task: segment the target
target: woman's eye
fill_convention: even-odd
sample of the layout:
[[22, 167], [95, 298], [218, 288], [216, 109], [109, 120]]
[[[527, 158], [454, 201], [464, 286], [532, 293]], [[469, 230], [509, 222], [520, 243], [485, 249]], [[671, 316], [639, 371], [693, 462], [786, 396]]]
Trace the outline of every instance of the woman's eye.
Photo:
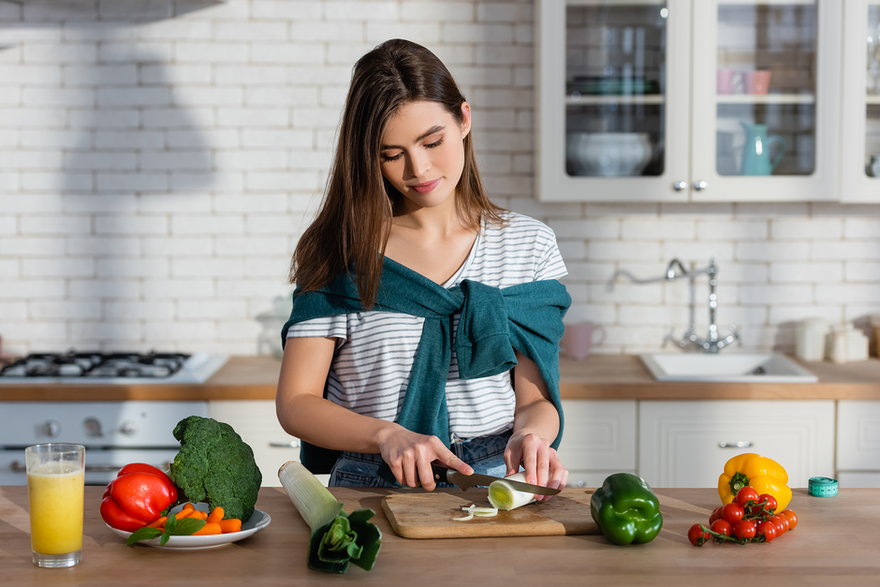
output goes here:
[[443, 142], [443, 138], [441, 138], [436, 141], [432, 143], [428, 144], [425, 145], [425, 148], [431, 149], [440, 146]]
[[398, 153], [398, 154], [391, 156], [382, 154], [381, 159], [386, 162], [390, 162], [395, 161], [401, 158], [402, 157], [402, 153]]

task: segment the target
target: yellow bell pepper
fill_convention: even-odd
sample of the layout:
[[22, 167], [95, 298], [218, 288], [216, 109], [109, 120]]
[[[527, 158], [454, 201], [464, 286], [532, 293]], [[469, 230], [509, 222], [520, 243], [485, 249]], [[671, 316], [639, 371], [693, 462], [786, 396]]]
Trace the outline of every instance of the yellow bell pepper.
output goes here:
[[792, 490], [787, 486], [788, 480], [788, 474], [780, 464], [769, 458], [753, 453], [744, 453], [729, 459], [724, 467], [724, 471], [718, 479], [718, 491], [723, 505], [732, 502], [740, 489], [745, 486], [750, 486], [756, 490], [759, 495], [764, 493], [772, 495], [777, 501], [777, 512], [783, 511], [790, 503], [792, 496]]

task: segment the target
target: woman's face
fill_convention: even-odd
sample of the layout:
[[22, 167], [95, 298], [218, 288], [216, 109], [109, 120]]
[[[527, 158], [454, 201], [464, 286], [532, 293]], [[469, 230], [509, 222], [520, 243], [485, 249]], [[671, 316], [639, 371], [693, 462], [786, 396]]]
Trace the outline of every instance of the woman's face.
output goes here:
[[464, 140], [471, 128], [470, 107], [466, 102], [462, 104], [462, 124], [441, 104], [431, 101], [414, 101], [401, 106], [387, 124], [381, 139], [380, 154], [382, 174], [404, 197], [403, 206], [406, 211], [427, 207], [431, 207], [454, 201], [455, 191], [461, 177], [464, 164]]

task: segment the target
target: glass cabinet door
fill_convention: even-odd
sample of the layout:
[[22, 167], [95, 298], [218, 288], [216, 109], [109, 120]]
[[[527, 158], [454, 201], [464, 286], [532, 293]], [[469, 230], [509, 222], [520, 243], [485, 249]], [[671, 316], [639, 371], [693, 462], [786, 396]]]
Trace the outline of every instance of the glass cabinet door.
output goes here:
[[842, 200], [850, 201], [880, 202], [880, 0], [851, 0], [845, 3], [844, 26], [844, 79], [841, 94], [844, 138], [841, 146], [840, 161], [841, 168]]
[[[866, 74], [865, 93], [866, 97], [865, 118], [865, 175], [873, 180], [880, 180], [880, 0], [867, 5], [867, 30], [865, 46], [866, 50]], [[874, 189], [880, 189], [880, 185], [875, 181]]]
[[694, 107], [692, 130], [694, 145], [693, 179], [698, 199], [769, 200], [818, 200], [835, 198], [833, 165], [828, 164], [837, 154], [831, 147], [836, 141], [833, 123], [839, 99], [834, 81], [838, 67], [832, 56], [837, 51], [827, 33], [840, 25], [840, 19], [833, 0], [722, 0], [695, 2]]
[[664, 167], [665, 90], [666, 82], [666, 21], [668, 10], [664, 3], [638, 4], [598, 2], [590, 3], [569, 2], [566, 7], [565, 24], [565, 164], [567, 175], [579, 177], [605, 177], [656, 176], [662, 174]]
[[[535, 72], [538, 95], [537, 197], [546, 200], [624, 200], [683, 201], [687, 199], [687, 116], [689, 93], [690, 0], [545, 0], [537, 2], [539, 57]], [[680, 180], [677, 190], [672, 188], [674, 178]]]

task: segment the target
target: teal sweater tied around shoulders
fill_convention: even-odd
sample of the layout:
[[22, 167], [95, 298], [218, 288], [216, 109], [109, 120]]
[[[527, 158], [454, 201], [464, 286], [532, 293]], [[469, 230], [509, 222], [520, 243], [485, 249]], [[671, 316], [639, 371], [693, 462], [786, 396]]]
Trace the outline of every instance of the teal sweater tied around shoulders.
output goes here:
[[[518, 351], [535, 362], [546, 385], [551, 401], [559, 413], [560, 427], [552, 446], [557, 448], [562, 438], [563, 415], [559, 391], [559, 342], [563, 333], [563, 318], [571, 300], [563, 284], [556, 280], [528, 282], [504, 288], [497, 288], [466, 279], [460, 285], [447, 289], [393, 260], [385, 258], [376, 303], [370, 310], [410, 314], [425, 319], [404, 399], [396, 421], [407, 429], [423, 434], [436, 436], [450, 447], [450, 438], [445, 388], [453, 347], [456, 351], [460, 378], [467, 379], [487, 377], [511, 370], [517, 363], [514, 351]], [[364, 311], [355, 283], [350, 274], [341, 274], [323, 289], [308, 292], [294, 291], [291, 317], [282, 329], [282, 346], [286, 343], [287, 332], [291, 325], [314, 318]], [[453, 316], [460, 312], [460, 318], [454, 337], [452, 332]], [[306, 464], [307, 450], [304, 443], [303, 459]]]

